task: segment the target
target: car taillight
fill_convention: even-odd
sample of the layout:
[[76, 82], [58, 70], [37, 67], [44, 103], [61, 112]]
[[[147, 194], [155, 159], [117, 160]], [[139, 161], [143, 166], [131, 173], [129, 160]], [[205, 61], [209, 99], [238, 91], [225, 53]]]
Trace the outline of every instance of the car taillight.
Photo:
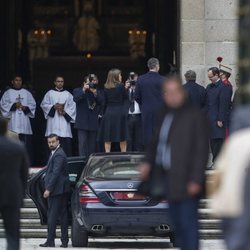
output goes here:
[[99, 199], [92, 191], [87, 185], [81, 185], [80, 188], [79, 195], [79, 199], [80, 203], [100, 203], [100, 200]]

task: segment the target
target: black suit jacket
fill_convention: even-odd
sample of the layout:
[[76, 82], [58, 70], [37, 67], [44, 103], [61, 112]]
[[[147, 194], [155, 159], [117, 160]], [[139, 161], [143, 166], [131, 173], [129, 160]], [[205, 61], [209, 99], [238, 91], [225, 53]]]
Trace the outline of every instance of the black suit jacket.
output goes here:
[[50, 191], [50, 196], [53, 196], [62, 194], [66, 193], [70, 191], [70, 185], [68, 173], [67, 162], [67, 158], [65, 153], [61, 147], [59, 147], [55, 152], [51, 158], [50, 158], [48, 163], [47, 168], [46, 174], [44, 179], [45, 183], [45, 189]]
[[155, 131], [157, 125], [156, 120], [157, 112], [163, 107], [162, 90], [162, 86], [164, 79], [162, 76], [155, 72], [150, 71], [145, 74], [140, 76], [137, 81], [135, 92], [135, 99], [140, 106], [141, 111], [142, 115], [142, 125], [143, 145], [146, 146], [149, 144]]
[[[208, 122], [204, 114], [197, 108], [186, 103], [183, 107], [178, 110], [174, 111], [174, 118], [169, 133], [168, 142], [166, 141], [171, 147], [171, 166], [170, 171], [166, 172], [167, 180], [166, 186], [168, 199], [177, 201], [188, 198], [187, 189], [187, 184], [190, 182], [194, 182], [203, 186], [205, 182], [205, 171], [208, 158], [209, 148], [209, 132]], [[156, 153], [159, 137], [160, 129], [165, 116], [169, 111], [168, 109], [164, 109], [160, 116], [160, 122], [155, 136], [147, 152], [147, 160], [152, 167], [152, 172], [156, 167], [155, 161], [156, 157]]]
[[191, 103], [197, 107], [201, 109], [204, 109], [206, 104], [206, 89], [202, 86], [198, 84], [194, 81], [188, 81], [184, 86], [185, 90], [187, 91], [190, 103]]
[[[102, 93], [98, 88], [96, 97], [92, 92], [83, 92], [83, 88], [77, 88], [73, 90], [73, 96], [74, 100], [76, 103], [76, 119], [74, 127], [77, 129], [82, 129], [90, 131], [96, 131], [98, 128], [98, 116], [101, 112], [101, 106], [103, 102], [103, 97]], [[89, 109], [88, 103], [88, 99], [96, 102], [96, 106], [93, 110]]]
[[27, 182], [29, 164], [27, 154], [24, 148], [20, 143], [5, 137], [0, 137], [0, 186], [1, 184], [0, 193], [0, 207], [16, 206], [20, 207], [25, 194], [25, 190]]

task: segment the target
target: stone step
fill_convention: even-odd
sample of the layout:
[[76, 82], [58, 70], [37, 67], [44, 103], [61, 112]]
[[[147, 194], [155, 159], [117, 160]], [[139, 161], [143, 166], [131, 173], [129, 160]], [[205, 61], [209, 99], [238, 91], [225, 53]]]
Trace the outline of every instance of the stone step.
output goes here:
[[39, 219], [39, 216], [38, 212], [36, 208], [21, 208], [21, 219]]
[[[21, 229], [21, 238], [46, 238], [47, 234], [47, 230], [42, 228], [40, 229]], [[222, 231], [220, 230], [200, 230], [200, 239], [221, 239], [222, 237]], [[0, 238], [4, 238], [5, 237], [4, 230], [2, 229], [0, 229]], [[60, 229], [57, 229], [56, 234], [57, 238], [60, 238]], [[69, 237], [71, 233], [69, 229]]]
[[201, 219], [200, 221], [199, 219], [200, 229], [203, 230], [220, 230], [221, 228], [221, 221], [217, 219], [209, 219], [211, 220], [204, 219], [206, 220]]
[[212, 209], [205, 208], [201, 208], [200, 210], [199, 208], [199, 219], [207, 220], [212, 219], [216, 219], [212, 211]]
[[24, 198], [23, 207], [26, 208], [36, 208], [35, 204], [34, 204], [33, 200], [32, 200], [28, 198], [26, 198], [25, 200]]

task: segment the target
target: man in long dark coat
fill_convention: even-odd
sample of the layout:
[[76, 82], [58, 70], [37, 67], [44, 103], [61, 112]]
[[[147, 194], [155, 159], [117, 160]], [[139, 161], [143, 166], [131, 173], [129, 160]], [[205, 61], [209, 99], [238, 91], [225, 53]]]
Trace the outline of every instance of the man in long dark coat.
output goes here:
[[211, 82], [207, 87], [206, 92], [207, 90], [206, 97], [206, 109], [211, 128], [210, 139], [210, 144], [213, 157], [213, 163], [221, 149], [223, 143], [226, 136], [226, 126], [228, 115], [228, 110], [231, 103], [231, 98], [230, 94], [227, 90], [227, 86], [224, 85], [220, 78], [220, 72], [217, 67], [213, 67], [208, 70], [208, 77]]
[[143, 146], [147, 146], [152, 138], [156, 127], [157, 122], [157, 113], [163, 105], [162, 94], [162, 87], [163, 77], [158, 73], [160, 68], [159, 60], [156, 58], [150, 58], [147, 63], [149, 70], [146, 74], [142, 75], [138, 78], [135, 93], [135, 99], [139, 104], [141, 109], [142, 119], [142, 124]]

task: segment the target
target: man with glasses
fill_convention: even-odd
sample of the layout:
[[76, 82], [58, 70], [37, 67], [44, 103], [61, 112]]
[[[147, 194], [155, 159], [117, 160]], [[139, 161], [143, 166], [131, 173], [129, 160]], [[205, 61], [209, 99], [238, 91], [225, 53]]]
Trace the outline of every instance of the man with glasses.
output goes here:
[[44, 113], [45, 118], [47, 121], [47, 127], [45, 135], [46, 137], [50, 134], [58, 134], [61, 145], [65, 152], [67, 156], [72, 156], [72, 151], [71, 138], [72, 138], [71, 125], [70, 124], [75, 122], [76, 110], [76, 105], [73, 100], [73, 96], [66, 90], [64, 90], [64, 78], [60, 76], [56, 76], [54, 84], [55, 84], [55, 88], [48, 91], [44, 97], [42, 102], [41, 107]]
[[[231, 103], [231, 98], [228, 97], [228, 92], [220, 77], [220, 71], [218, 67], [213, 67], [208, 69], [208, 78], [211, 82], [206, 89], [206, 109], [211, 128], [210, 137], [210, 144], [213, 157], [213, 163], [219, 153], [225, 138], [226, 134], [226, 122], [227, 118], [228, 108]], [[213, 164], [212, 166], [209, 168], [213, 168]]]

